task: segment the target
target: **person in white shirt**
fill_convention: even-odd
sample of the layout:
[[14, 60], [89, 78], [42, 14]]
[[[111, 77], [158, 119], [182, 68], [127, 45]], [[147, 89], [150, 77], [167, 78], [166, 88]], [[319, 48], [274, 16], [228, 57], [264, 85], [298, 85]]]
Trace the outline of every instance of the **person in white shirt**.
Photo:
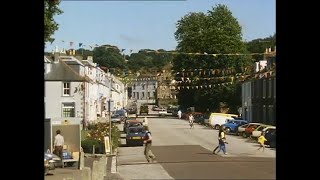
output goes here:
[[[57, 129], [55, 138], [54, 143], [54, 154], [55, 154], [63, 160], [63, 150], [64, 142], [64, 138], [61, 134], [61, 132], [62, 131], [58, 130]], [[62, 166], [63, 168], [63, 164], [62, 162]]]
[[181, 119], [182, 113], [180, 109], [178, 112], [178, 118]]
[[155, 158], [155, 156], [151, 151], [152, 143], [152, 139], [151, 132], [150, 132], [148, 127], [145, 127], [146, 133], [146, 137], [144, 141], [145, 147], [144, 154], [148, 162], [154, 162]]
[[147, 117], [144, 117], [143, 124], [143, 126], [148, 126], [148, 121]]
[[194, 119], [194, 118], [192, 114], [189, 115], [189, 120], [190, 128], [194, 129], [192, 128], [194, 128], [194, 123], [193, 125]]

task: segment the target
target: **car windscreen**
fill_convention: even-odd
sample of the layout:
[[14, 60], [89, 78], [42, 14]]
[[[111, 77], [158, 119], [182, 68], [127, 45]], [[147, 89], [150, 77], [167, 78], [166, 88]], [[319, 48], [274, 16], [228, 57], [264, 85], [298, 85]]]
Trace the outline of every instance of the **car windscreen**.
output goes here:
[[256, 129], [258, 131], [262, 131], [265, 127], [266, 126], [261, 126]]
[[145, 130], [143, 128], [130, 128], [129, 133], [141, 133]]

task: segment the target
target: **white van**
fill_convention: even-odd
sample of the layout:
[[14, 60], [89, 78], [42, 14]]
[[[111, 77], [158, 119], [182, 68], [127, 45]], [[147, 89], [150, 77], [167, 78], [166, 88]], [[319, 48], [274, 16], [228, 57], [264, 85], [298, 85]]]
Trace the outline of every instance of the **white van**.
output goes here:
[[217, 113], [211, 113], [210, 117], [209, 118], [209, 125], [215, 129], [219, 129], [221, 125], [225, 124], [229, 121], [227, 120], [233, 120], [234, 118], [232, 117], [238, 117], [238, 115], [234, 114]]

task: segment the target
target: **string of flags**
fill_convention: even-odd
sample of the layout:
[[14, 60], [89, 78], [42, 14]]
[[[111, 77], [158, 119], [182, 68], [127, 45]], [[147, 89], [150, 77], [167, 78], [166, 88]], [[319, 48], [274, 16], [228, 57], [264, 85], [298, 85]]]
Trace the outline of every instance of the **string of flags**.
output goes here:
[[[172, 89], [177, 89], [179, 90], [184, 88], [188, 89], [192, 89], [197, 88], [195, 89], [204, 88], [210, 88], [222, 85], [230, 85], [234, 83], [235, 82], [242, 82], [251, 79], [257, 79], [268, 78], [276, 76], [276, 71], [272, 70], [268, 70], [270, 71], [260, 72], [251, 75], [243, 73], [238, 73], [237, 75], [233, 76], [218, 77], [212, 78], [206, 78], [207, 82], [202, 82], [202, 84], [200, 85], [194, 85], [194, 83], [198, 83], [201, 79], [194, 79], [184, 78], [180, 80], [174, 80], [171, 86]], [[123, 79], [134, 81], [142, 81], [157, 80], [157, 78], [155, 77], [150, 77], [146, 78], [120, 78], [120, 80], [125, 80]], [[216, 82], [212, 82], [212, 80], [219, 80]], [[219, 81], [225, 81], [223, 82], [217, 82]]]
[[[262, 53], [215, 53], [199, 52], [195, 53], [187, 52], [167, 51], [150, 50], [146, 50], [142, 52], [149, 53], [164, 54], [183, 55], [188, 55], [207, 56], [211, 56], [215, 57], [220, 56], [245, 56], [260, 55], [264, 55], [273, 54], [275, 53], [275, 49], [274, 51], [266, 51]], [[93, 45], [88, 45], [88, 46], [91, 50], [96, 47], [97, 47], [101, 46], [97, 44], [91, 44]], [[78, 48], [84, 47], [85, 45], [81, 42], [78, 43]], [[73, 41], [70, 41], [69, 44], [70, 47], [73, 47], [74, 43]], [[127, 49], [120, 49], [121, 52], [123, 52]], [[133, 51], [133, 49], [129, 49], [130, 53], [134, 52]], [[64, 39], [63, 41], [62, 39], [61, 42], [65, 43]]]
[[199, 53], [180, 52], [174, 51], [160, 51], [154, 50], [156, 51], [145, 51], [143, 52], [150, 53], [165, 54], [182, 55], [180, 54], [189, 55], [208, 56], [212, 56], [214, 57], [221, 56], [246, 56], [259, 55], [263, 55], [273, 53], [275, 52], [254, 53], [216, 53], [210, 54], [205, 52], [201, 53], [197, 52]]

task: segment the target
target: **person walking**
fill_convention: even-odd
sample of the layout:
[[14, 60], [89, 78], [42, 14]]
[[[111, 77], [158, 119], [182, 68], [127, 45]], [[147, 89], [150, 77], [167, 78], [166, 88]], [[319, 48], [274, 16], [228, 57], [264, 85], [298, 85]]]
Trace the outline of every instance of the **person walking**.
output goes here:
[[155, 158], [156, 158], [154, 154], [151, 151], [152, 143], [152, 139], [151, 132], [150, 132], [148, 127], [145, 127], [146, 133], [144, 142], [145, 146], [144, 154], [146, 158], [149, 163], [152, 162], [154, 162]]
[[181, 119], [182, 113], [180, 109], [177, 113], [178, 114], [178, 118]]
[[[226, 148], [225, 144], [227, 144], [224, 130], [222, 126], [220, 126], [218, 136], [218, 146], [213, 150], [213, 154], [216, 154], [220, 152], [221, 149], [225, 155], [226, 153], [227, 155]], [[219, 149], [217, 153], [216, 150], [218, 149]]]
[[190, 129], [193, 129], [194, 127], [194, 118], [192, 114], [192, 112], [189, 116], [189, 119]]
[[55, 154], [61, 159], [62, 167], [64, 167], [63, 158], [63, 150], [64, 142], [64, 138], [61, 134], [61, 132], [62, 131], [58, 130], [57, 129], [55, 138], [54, 143], [54, 154]]
[[258, 139], [258, 141], [260, 145], [260, 147], [256, 150], [259, 151], [262, 147], [263, 149], [263, 153], [265, 149], [265, 141], [267, 141], [267, 139], [265, 137], [265, 132], [262, 132]]

